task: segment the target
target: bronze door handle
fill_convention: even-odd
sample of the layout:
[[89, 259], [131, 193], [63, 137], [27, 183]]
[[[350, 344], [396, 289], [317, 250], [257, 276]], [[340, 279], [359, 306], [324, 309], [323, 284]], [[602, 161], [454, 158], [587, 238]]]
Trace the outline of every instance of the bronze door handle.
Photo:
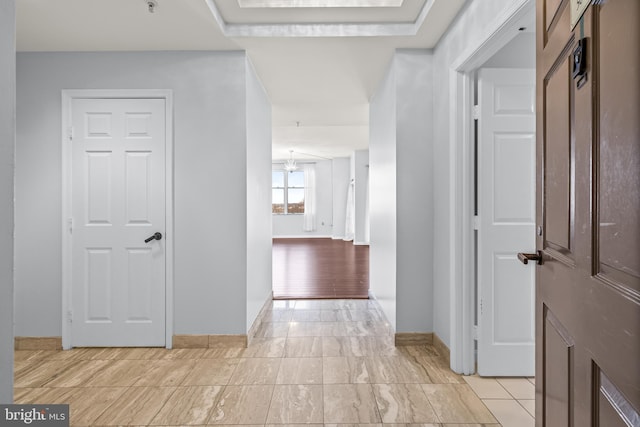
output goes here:
[[518, 253], [517, 256], [520, 261], [524, 264], [526, 265], [531, 261], [536, 261], [538, 265], [542, 265], [542, 253], [539, 249], [536, 253]]

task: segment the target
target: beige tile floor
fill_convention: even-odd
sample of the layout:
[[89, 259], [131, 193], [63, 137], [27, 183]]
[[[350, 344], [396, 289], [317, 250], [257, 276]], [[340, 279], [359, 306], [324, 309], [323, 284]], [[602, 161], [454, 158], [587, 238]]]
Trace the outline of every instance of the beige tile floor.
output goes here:
[[533, 427], [533, 382], [527, 379], [493, 379], [460, 376], [452, 372], [433, 347], [394, 347], [392, 333], [375, 301], [361, 300], [274, 301], [263, 324], [249, 348], [177, 349], [171, 350], [152, 348], [75, 349], [68, 351], [15, 351], [15, 403], [69, 403], [72, 425], [264, 425], [360, 425], [476, 427]]

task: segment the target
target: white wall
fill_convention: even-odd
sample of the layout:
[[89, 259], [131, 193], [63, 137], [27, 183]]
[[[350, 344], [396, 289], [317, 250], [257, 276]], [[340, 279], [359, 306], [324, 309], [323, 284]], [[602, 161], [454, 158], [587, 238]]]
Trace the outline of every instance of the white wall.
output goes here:
[[536, 65], [536, 37], [534, 32], [522, 32], [515, 37], [479, 68], [526, 68], [535, 69]]
[[15, 26], [15, 0], [5, 0], [0, 3], [0, 404], [8, 404], [13, 402], [13, 314], [14, 276], [13, 272], [14, 256], [13, 240], [14, 224], [14, 159], [15, 137]]
[[[61, 89], [172, 89], [174, 96], [174, 173], [175, 263], [174, 334], [244, 334], [247, 330], [247, 244], [249, 239], [260, 238], [260, 232], [253, 230], [250, 237], [247, 231], [247, 95], [246, 56], [244, 52], [131, 52], [127, 53], [20, 53], [17, 60], [16, 241], [15, 333], [22, 336], [61, 336], [61, 140]], [[263, 123], [262, 108], [258, 107], [250, 123]], [[261, 139], [254, 135], [252, 145]]]
[[433, 234], [432, 117], [433, 113], [432, 86], [432, 53], [425, 50], [398, 50], [395, 54], [388, 73], [370, 104], [370, 208], [371, 212], [370, 287], [397, 332], [433, 332]]
[[438, 107], [433, 111], [434, 135], [434, 150], [433, 157], [438, 160], [433, 163], [434, 191], [434, 229], [434, 245], [437, 249], [434, 253], [434, 297], [433, 301], [434, 317], [434, 331], [446, 344], [450, 346], [450, 313], [450, 293], [452, 286], [451, 271], [457, 261], [450, 256], [452, 235], [451, 231], [452, 212], [450, 206], [450, 193], [454, 184], [450, 179], [450, 129], [451, 85], [455, 83], [449, 80], [449, 74], [453, 63], [471, 47], [488, 37], [488, 33], [493, 27], [492, 23], [505, 17], [503, 11], [512, 5], [512, 0], [479, 0], [468, 2], [437, 46], [434, 52], [434, 105]]
[[396, 329], [396, 180], [396, 68], [393, 60], [388, 71], [370, 104], [370, 134], [369, 149], [370, 171], [370, 228], [370, 291], [377, 299], [392, 327]]
[[247, 72], [246, 76], [247, 92], [246, 98], [247, 122], [247, 222], [247, 314], [246, 327], [248, 332], [266, 300], [272, 297], [272, 233], [271, 210], [271, 105], [262, 85], [258, 78], [252, 65], [247, 57]]
[[368, 225], [366, 219], [368, 213], [367, 198], [368, 186], [369, 150], [356, 150], [353, 154], [352, 170], [351, 174], [354, 180], [355, 224], [355, 233], [354, 244], [364, 245], [369, 243], [367, 238], [368, 234], [365, 228]]
[[316, 178], [316, 231], [303, 231], [303, 215], [273, 215], [273, 237], [332, 237], [333, 201], [333, 197], [332, 160], [320, 160], [315, 162]]
[[333, 193], [332, 197], [333, 203], [332, 226], [332, 239], [343, 239], [345, 235], [346, 207], [347, 199], [347, 194], [350, 178], [350, 158], [337, 158], [332, 160], [333, 168], [333, 173], [332, 177], [333, 185]]

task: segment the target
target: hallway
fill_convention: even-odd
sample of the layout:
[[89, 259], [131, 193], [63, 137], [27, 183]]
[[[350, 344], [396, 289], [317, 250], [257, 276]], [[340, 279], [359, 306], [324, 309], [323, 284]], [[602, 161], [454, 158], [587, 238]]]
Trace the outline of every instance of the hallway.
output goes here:
[[[450, 371], [444, 358], [429, 346], [394, 347], [391, 330], [374, 300], [280, 300], [273, 303], [249, 348], [172, 349], [148, 348], [76, 349], [68, 351], [15, 351], [15, 403], [70, 403], [72, 425], [175, 425], [234, 424], [238, 425], [303, 424], [421, 424], [429, 426], [470, 427], [520, 427], [533, 426], [533, 418], [523, 408], [533, 401], [516, 401], [517, 393], [531, 394], [534, 386], [526, 379], [495, 380], [460, 376]], [[494, 417], [487, 407], [496, 411]]]

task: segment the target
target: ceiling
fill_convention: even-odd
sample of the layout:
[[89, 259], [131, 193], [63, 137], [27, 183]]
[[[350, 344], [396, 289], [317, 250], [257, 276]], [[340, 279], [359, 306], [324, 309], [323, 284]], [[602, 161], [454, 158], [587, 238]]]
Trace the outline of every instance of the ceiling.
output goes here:
[[374, 94], [396, 48], [433, 48], [467, 0], [403, 0], [400, 6], [382, 7], [282, 7], [309, 2], [342, 6], [347, 0], [275, 0], [275, 7], [257, 7], [265, 0], [150, 0], [156, 3], [153, 14], [148, 11], [147, 0], [17, 0], [17, 51], [124, 51], [157, 50], [246, 50], [273, 106], [273, 159], [285, 159], [293, 149], [297, 158], [332, 158], [349, 156], [353, 150], [368, 148], [369, 101]]

